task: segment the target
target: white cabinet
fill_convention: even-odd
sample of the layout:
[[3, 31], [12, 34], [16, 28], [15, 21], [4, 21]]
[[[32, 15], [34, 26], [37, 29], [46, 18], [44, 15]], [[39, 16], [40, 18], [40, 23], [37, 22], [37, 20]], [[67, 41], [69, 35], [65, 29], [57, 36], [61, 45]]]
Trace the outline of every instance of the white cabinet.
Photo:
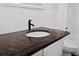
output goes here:
[[42, 56], [42, 51], [44, 50], [41, 50], [32, 55], [33, 56]]
[[62, 55], [63, 43], [63, 39], [60, 39], [60, 40], [50, 45], [42, 50], [41, 50], [31, 56], [61, 56]]
[[63, 49], [62, 51], [63, 47], [63, 39], [60, 40], [52, 44], [44, 49], [44, 56], [61, 56], [62, 54]]

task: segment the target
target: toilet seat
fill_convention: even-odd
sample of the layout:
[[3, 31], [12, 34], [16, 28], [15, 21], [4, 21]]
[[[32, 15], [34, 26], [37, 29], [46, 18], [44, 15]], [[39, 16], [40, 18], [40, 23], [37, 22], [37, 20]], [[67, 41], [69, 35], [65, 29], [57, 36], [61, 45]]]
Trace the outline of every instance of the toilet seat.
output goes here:
[[75, 44], [70, 40], [66, 40], [68, 41], [64, 41], [64, 43], [63, 48], [65, 52], [71, 53], [76, 52], [76, 51], [78, 47], [79, 46]]

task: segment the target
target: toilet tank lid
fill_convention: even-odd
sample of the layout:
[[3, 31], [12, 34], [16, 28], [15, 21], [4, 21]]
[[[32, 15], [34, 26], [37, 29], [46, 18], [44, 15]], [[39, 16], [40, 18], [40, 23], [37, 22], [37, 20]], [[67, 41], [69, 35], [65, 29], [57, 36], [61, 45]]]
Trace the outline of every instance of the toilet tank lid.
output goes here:
[[78, 45], [71, 42], [65, 42], [64, 40], [64, 47], [69, 48], [78, 48]]

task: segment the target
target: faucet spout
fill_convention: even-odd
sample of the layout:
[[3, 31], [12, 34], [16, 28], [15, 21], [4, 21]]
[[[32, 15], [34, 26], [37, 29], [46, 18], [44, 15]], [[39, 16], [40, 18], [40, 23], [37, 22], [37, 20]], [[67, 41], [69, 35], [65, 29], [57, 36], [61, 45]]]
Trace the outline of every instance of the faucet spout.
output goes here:
[[34, 24], [30, 24], [33, 26], [34, 28]]

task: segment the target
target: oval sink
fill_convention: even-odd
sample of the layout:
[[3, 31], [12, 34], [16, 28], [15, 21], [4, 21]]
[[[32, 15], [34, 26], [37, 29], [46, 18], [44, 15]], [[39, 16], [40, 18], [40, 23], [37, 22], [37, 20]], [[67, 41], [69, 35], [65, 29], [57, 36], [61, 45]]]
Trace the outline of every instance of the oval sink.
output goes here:
[[35, 32], [30, 32], [25, 35], [28, 37], [44, 37], [49, 35], [51, 33], [44, 31], [33, 31]]

